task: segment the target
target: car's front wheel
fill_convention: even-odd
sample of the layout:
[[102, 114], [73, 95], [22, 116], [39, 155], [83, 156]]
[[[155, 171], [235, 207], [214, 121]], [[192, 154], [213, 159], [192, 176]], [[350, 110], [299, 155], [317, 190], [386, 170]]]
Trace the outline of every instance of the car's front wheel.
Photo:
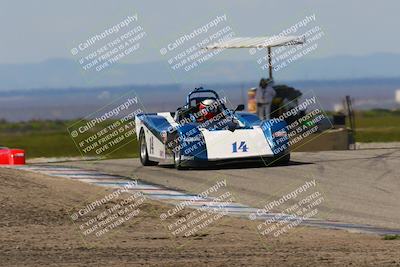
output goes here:
[[139, 152], [141, 164], [144, 166], [153, 166], [158, 164], [157, 162], [149, 160], [146, 141], [145, 135], [143, 129], [140, 134], [139, 141]]
[[174, 165], [177, 170], [181, 170], [184, 169], [182, 165], [181, 154], [179, 149], [176, 149], [178, 150], [174, 152]]

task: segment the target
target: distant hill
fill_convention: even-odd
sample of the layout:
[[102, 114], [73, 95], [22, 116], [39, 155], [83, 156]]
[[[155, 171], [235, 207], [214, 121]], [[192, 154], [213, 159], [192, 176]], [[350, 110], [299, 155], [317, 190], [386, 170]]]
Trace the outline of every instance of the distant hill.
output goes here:
[[[35, 119], [72, 119], [81, 118], [105, 106], [121, 96], [133, 94], [137, 95], [146, 112], [175, 111], [177, 107], [183, 105], [188, 92], [197, 86], [202, 85], [207, 88], [216, 89], [222, 96], [227, 96], [230, 107], [234, 107], [238, 104], [245, 104], [247, 100], [247, 89], [256, 86], [257, 80], [256, 81], [224, 83], [190, 84], [148, 85], [141, 85], [135, 84], [124, 86], [102, 86], [87, 88], [50, 88], [0, 91], [0, 119], [15, 121]], [[331, 110], [343, 100], [344, 96], [349, 95], [355, 100], [354, 105], [355, 109], [386, 108], [399, 108], [399, 104], [395, 104], [395, 91], [400, 88], [400, 78], [381, 78], [375, 79], [329, 80], [307, 81], [283, 81], [279, 82], [295, 87], [305, 93], [314, 92], [324, 109]]]
[[[191, 71], [187, 72], [183, 70], [173, 71], [167, 62], [156, 62], [137, 64], [117, 64], [98, 73], [94, 70], [84, 71], [75, 60], [63, 59], [53, 59], [39, 63], [23, 64], [0, 64], [0, 90], [26, 89], [33, 88], [56, 88], [79, 87], [114, 86], [134, 84], [138, 85], [155, 84], [190, 83], [232, 83], [246, 81], [258, 81], [261, 76], [266, 76], [266, 71], [263, 71], [255, 60], [243, 61], [222, 61], [210, 60]], [[275, 79], [288, 81], [301, 80], [326, 80], [372, 78], [381, 78], [400, 77], [400, 55], [383, 53], [363, 56], [340, 56], [317, 59], [304, 58], [275, 73]]]

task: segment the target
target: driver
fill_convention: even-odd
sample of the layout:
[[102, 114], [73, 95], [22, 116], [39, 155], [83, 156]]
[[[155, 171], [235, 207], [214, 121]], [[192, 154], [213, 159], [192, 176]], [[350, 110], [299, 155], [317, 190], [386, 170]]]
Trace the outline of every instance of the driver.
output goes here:
[[199, 121], [201, 122], [212, 119], [212, 118], [218, 114], [218, 105], [217, 100], [209, 98], [211, 99], [206, 99], [201, 101], [199, 104], [199, 110], [200, 114]]

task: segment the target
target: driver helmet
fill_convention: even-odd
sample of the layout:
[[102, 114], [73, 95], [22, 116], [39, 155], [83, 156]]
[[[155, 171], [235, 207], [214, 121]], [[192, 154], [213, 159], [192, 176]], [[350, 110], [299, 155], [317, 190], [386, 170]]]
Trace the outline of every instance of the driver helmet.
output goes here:
[[211, 99], [206, 99], [201, 101], [199, 105], [199, 109], [202, 115], [203, 119], [208, 120], [208, 119], [212, 119], [218, 112], [217, 101], [214, 99], [213, 99], [209, 98]]

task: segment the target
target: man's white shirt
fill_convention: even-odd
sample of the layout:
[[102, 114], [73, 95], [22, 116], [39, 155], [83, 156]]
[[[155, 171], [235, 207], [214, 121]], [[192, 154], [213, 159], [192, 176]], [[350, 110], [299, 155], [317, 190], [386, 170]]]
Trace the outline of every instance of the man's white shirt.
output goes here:
[[270, 84], [264, 89], [260, 87], [259, 87], [256, 94], [257, 96], [257, 103], [264, 104], [270, 104], [275, 96], [276, 95], [276, 91], [273, 89], [271, 84]]

